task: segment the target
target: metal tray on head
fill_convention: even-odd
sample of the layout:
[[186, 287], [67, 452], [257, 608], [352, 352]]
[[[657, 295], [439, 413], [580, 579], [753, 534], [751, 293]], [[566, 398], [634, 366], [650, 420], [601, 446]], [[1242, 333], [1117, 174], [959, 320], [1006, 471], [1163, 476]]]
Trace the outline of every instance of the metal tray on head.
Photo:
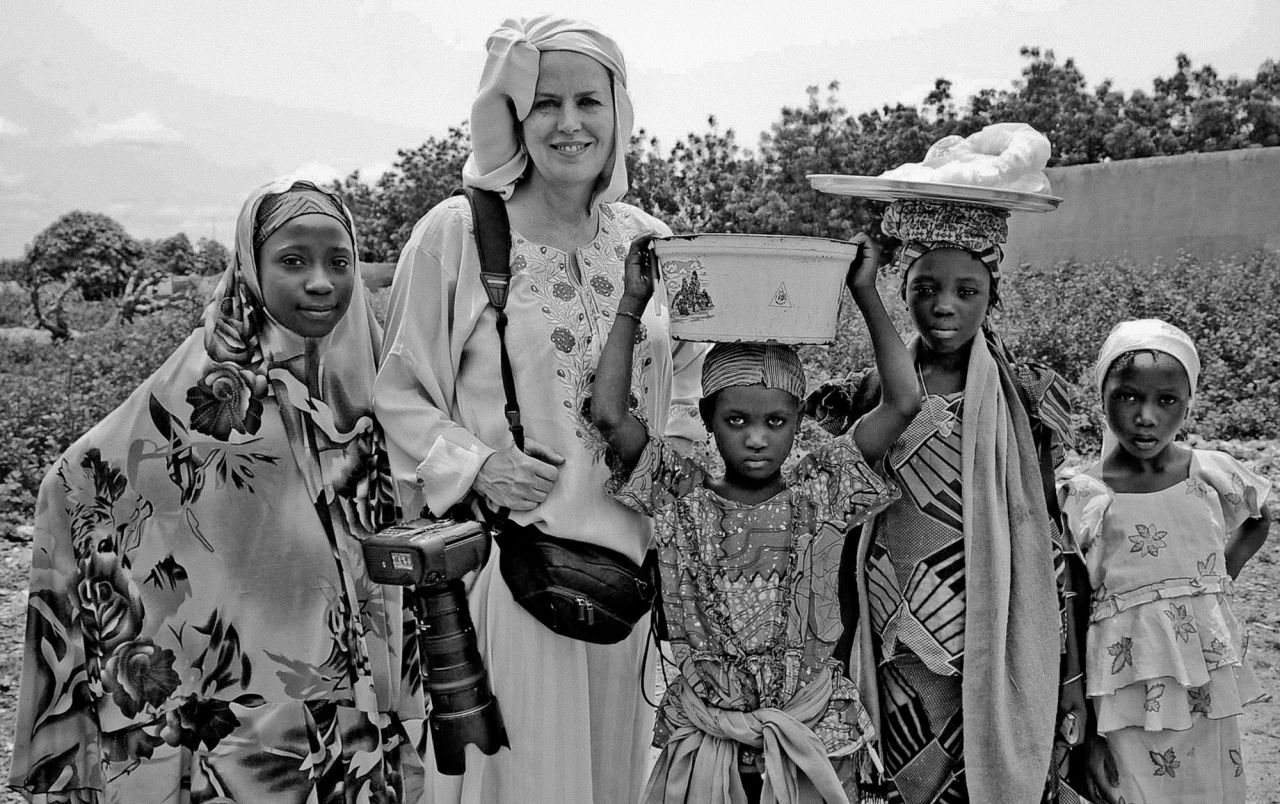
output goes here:
[[1050, 195], [959, 184], [896, 179], [873, 176], [830, 174], [807, 174], [807, 178], [814, 189], [825, 193], [859, 197], [882, 201], [891, 201], [903, 199], [926, 199], [993, 207], [1012, 211], [1047, 212], [1056, 209], [1063, 199]]

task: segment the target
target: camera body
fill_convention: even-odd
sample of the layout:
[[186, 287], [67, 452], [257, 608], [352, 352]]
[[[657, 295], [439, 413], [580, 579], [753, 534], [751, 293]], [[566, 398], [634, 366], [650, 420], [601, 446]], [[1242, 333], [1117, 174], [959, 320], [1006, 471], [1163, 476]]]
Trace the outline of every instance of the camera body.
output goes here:
[[467, 573], [478, 569], [486, 563], [490, 547], [490, 536], [477, 521], [445, 519], [439, 520], [418, 519], [392, 526], [363, 540], [363, 550], [368, 572], [372, 580], [379, 583], [407, 586], [434, 586], [463, 577]]
[[490, 535], [479, 522], [464, 519], [416, 520], [389, 527], [362, 541], [368, 575], [376, 582], [405, 586], [417, 621], [416, 636], [425, 688], [431, 703], [428, 720], [437, 770], [447, 776], [465, 773], [465, 747], [473, 743], [487, 756], [510, 744], [478, 645], [462, 578], [468, 573], [482, 568], [488, 559]]

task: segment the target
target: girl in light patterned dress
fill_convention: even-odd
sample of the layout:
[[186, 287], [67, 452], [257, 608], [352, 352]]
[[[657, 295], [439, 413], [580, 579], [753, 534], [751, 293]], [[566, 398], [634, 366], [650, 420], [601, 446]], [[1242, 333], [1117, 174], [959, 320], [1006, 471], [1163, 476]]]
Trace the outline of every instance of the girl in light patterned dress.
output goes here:
[[1222, 452], [1194, 449], [1175, 441], [1193, 397], [1200, 366], [1195, 347], [1186, 333], [1162, 321], [1151, 319], [1118, 324], [1103, 346], [1094, 372], [1108, 427], [1100, 462], [1062, 485], [1060, 497], [1068, 528], [1067, 545], [1084, 557], [1093, 591], [1086, 652], [1086, 688], [1097, 720], [1097, 735], [1090, 744], [1090, 773], [1098, 800], [1117, 802], [1244, 802], [1245, 782], [1238, 716], [1259, 694], [1258, 684], [1244, 661], [1242, 630], [1231, 608], [1233, 580], [1268, 536], [1268, 482]]

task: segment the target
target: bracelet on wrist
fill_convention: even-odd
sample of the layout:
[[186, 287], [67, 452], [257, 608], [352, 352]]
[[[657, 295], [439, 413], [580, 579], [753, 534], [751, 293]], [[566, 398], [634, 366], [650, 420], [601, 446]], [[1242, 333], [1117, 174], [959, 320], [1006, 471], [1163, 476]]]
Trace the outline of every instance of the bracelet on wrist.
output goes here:
[[619, 309], [616, 314], [619, 316], [623, 316], [631, 318], [638, 323], [642, 321], [641, 315], [630, 311]]
[[1068, 678], [1062, 682], [1061, 686], [1065, 687], [1082, 679], [1084, 675], [1082, 671]]

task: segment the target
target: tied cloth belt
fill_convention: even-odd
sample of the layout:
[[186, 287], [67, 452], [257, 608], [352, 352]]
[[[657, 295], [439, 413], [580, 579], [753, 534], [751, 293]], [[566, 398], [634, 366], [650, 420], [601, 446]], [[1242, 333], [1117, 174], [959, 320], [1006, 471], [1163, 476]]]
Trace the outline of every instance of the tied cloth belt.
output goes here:
[[659, 804], [664, 801], [695, 801], [710, 804], [744, 804], [747, 800], [738, 769], [738, 750], [743, 744], [761, 751], [765, 763], [761, 804], [848, 804], [848, 799], [822, 743], [812, 729], [829, 707], [833, 689], [831, 672], [821, 672], [781, 708], [763, 708], [747, 712], [723, 709], [705, 704], [682, 675], [667, 690], [668, 712], [676, 727], [655, 766], [642, 799], [643, 804]]

